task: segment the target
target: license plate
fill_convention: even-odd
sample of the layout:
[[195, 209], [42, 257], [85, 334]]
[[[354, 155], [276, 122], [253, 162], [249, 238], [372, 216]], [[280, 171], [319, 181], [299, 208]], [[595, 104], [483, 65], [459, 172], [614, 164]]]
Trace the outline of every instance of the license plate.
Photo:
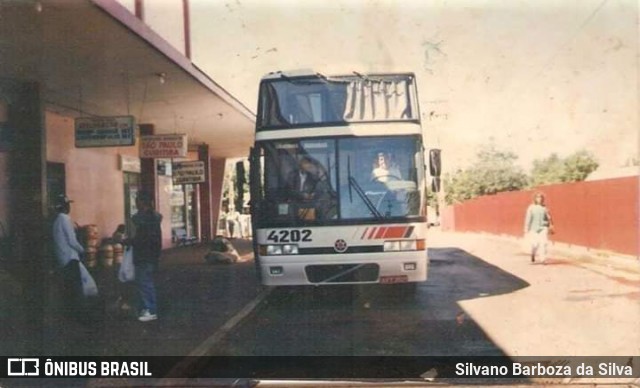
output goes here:
[[379, 280], [380, 283], [384, 284], [403, 283], [408, 282], [408, 276], [406, 275], [399, 275], [397, 276], [381, 276]]

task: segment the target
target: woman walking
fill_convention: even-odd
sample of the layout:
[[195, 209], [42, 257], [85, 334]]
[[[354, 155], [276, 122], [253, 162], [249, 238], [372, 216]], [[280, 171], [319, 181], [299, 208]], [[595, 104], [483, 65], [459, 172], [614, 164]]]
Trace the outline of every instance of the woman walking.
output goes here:
[[533, 203], [527, 208], [524, 226], [525, 239], [527, 237], [530, 244], [531, 263], [535, 263], [537, 255], [544, 264], [546, 262], [548, 235], [553, 226], [551, 215], [545, 204], [545, 198], [544, 194], [540, 192], [535, 192], [533, 199]]

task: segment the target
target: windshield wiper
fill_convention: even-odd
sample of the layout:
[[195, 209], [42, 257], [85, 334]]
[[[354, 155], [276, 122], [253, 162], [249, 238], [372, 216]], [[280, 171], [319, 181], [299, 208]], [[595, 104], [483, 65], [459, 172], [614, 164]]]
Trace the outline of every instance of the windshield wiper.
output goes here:
[[361, 198], [364, 202], [367, 207], [374, 217], [378, 219], [383, 219], [383, 217], [373, 204], [364, 191], [355, 179], [351, 174], [350, 157], [348, 157], [347, 164], [348, 173], [349, 189], [350, 197], [352, 196], [351, 192], [352, 186], [356, 192]]

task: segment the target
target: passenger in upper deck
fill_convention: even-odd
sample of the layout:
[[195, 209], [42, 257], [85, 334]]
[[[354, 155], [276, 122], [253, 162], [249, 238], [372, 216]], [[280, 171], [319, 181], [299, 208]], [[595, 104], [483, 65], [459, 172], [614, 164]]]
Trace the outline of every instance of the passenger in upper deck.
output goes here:
[[378, 152], [375, 160], [373, 164], [373, 169], [371, 175], [371, 180], [384, 183], [393, 180], [401, 180], [403, 179], [398, 165], [394, 162], [392, 157], [390, 153], [382, 152]]

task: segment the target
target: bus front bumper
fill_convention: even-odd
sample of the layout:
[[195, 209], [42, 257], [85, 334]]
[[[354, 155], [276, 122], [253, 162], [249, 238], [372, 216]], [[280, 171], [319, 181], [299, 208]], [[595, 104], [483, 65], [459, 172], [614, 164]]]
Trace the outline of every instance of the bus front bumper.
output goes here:
[[426, 281], [428, 272], [428, 259], [426, 251], [408, 251], [406, 252], [363, 253], [327, 255], [294, 255], [260, 256], [260, 265], [263, 284], [271, 286], [292, 285], [319, 285], [342, 284], [381, 283], [401, 283]]

